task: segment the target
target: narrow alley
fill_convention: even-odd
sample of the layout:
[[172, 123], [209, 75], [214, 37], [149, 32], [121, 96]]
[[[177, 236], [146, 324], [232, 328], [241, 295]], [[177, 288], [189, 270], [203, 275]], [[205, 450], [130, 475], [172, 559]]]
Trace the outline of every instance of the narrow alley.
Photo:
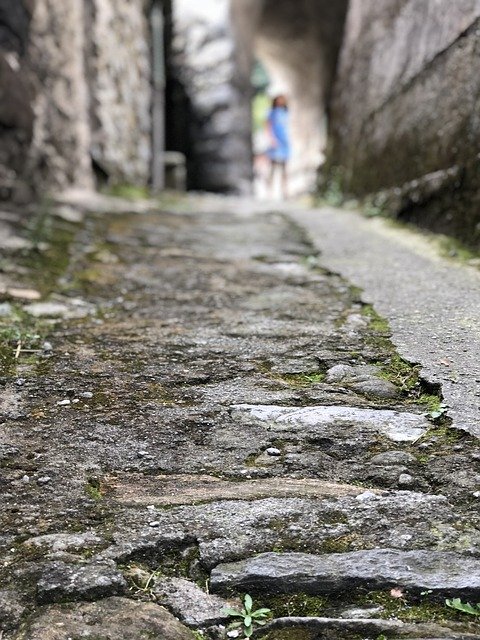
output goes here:
[[[474, 600], [480, 589], [479, 453], [476, 438], [453, 423], [439, 383], [422, 373], [429, 360], [406, 361], [395, 347], [385, 310], [394, 312], [394, 326], [401, 326], [402, 310], [383, 305], [383, 318], [364, 298], [373, 296], [359, 255], [353, 255], [361, 225], [377, 225], [353, 213], [330, 210], [312, 212], [212, 196], [165, 196], [159, 201], [129, 201], [93, 195], [82, 203], [60, 203], [21, 221], [2, 213], [3, 266], [1, 315], [3, 380], [1, 457], [2, 477], [0, 608], [4, 640], [60, 640], [86, 638], [108, 640], [223, 638], [231, 620], [224, 606], [242, 607], [239, 598], [251, 594], [255, 607], [270, 609], [266, 626], [256, 628], [254, 637], [271, 640], [418, 638], [480, 638], [476, 620], [445, 606], [445, 599]], [[343, 228], [342, 244], [332, 265], [332, 239], [317, 226], [335, 219]], [[407, 251], [393, 231], [384, 245], [386, 269], [393, 249]], [[479, 271], [457, 264], [473, 287]], [[443, 260], [437, 256], [422, 268], [424, 277]], [[349, 270], [352, 260], [364, 280], [357, 282]], [[478, 299], [478, 287], [470, 292], [472, 309]]]

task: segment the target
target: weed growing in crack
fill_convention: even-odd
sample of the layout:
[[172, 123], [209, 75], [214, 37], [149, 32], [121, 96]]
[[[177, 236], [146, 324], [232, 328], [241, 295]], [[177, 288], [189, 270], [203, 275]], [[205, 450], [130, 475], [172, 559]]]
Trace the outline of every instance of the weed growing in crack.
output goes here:
[[244, 607], [239, 611], [228, 607], [223, 609], [223, 613], [233, 618], [237, 618], [239, 619], [230, 625], [230, 629], [239, 629], [243, 634], [243, 638], [250, 638], [253, 633], [255, 625], [263, 626], [271, 612], [271, 610], [267, 608], [261, 608], [253, 611], [253, 602], [250, 595], [246, 594], [244, 598]]
[[87, 479], [85, 487], [85, 491], [88, 496], [93, 500], [98, 501], [102, 499], [103, 495], [101, 489], [101, 485], [100, 481], [96, 478], [91, 477]]
[[153, 590], [158, 579], [162, 574], [161, 570], [155, 570], [146, 575], [145, 579], [141, 579], [141, 577], [133, 575], [129, 576], [131, 583], [130, 590], [135, 597], [140, 595], [145, 596], [152, 600], [156, 600], [156, 596]]
[[448, 406], [445, 403], [441, 402], [443, 403], [439, 403], [437, 407], [432, 409], [426, 414], [428, 418], [432, 420], [432, 422], [438, 421], [439, 420], [447, 414], [448, 410]]
[[459, 598], [455, 598], [453, 599], [446, 599], [445, 603], [447, 607], [451, 608], [460, 612], [475, 616], [480, 618], [480, 603], [473, 605], [469, 603], [465, 603]]

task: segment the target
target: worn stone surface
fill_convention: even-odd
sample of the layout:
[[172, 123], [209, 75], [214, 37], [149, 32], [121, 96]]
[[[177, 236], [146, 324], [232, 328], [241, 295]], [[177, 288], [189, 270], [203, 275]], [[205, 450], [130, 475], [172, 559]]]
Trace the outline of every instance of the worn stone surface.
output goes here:
[[149, 177], [151, 160], [151, 103], [150, 32], [148, 17], [149, 4], [144, 0], [93, 0], [85, 5], [85, 20], [89, 39], [86, 43], [86, 73], [90, 98], [91, 157], [99, 169], [105, 173], [111, 183], [125, 183], [145, 185]]
[[163, 638], [170, 640], [194, 640], [193, 634], [162, 607], [152, 603], [136, 602], [124, 598], [112, 597], [96, 603], [82, 603], [65, 606], [57, 605], [41, 609], [38, 614], [31, 617], [24, 629], [14, 636], [15, 640], [66, 640], [73, 637], [100, 638], [107, 640], [137, 640], [142, 637]]
[[305, 408], [288, 408], [276, 406], [246, 405], [233, 406], [233, 417], [239, 417], [243, 422], [247, 422], [249, 418], [264, 423], [267, 429], [272, 429], [279, 432], [293, 430], [300, 430], [313, 433], [326, 438], [333, 437], [340, 439], [345, 432], [345, 428], [353, 428], [358, 437], [364, 430], [368, 436], [368, 431], [379, 432], [394, 442], [412, 442], [424, 435], [429, 425], [423, 416], [386, 410], [374, 410], [340, 407], [316, 406]]
[[376, 636], [385, 634], [395, 640], [400, 638], [424, 640], [465, 640], [477, 638], [475, 632], [471, 633], [460, 628], [456, 629], [445, 627], [439, 624], [429, 623], [415, 625], [393, 620], [352, 619], [348, 620], [331, 619], [327, 618], [290, 617], [277, 619], [266, 627], [265, 632], [258, 635], [264, 640], [290, 640], [292, 632], [303, 640], [335, 640], [340, 637], [344, 640], [352, 638]]
[[428, 0], [424, 2], [388, 0], [382, 4], [371, 0], [350, 2], [332, 109], [332, 163], [342, 167], [345, 188], [361, 194], [391, 189], [394, 213], [434, 229], [454, 233], [463, 240], [478, 247], [479, 240], [477, 151], [478, 121], [476, 105], [480, 89], [478, 77], [473, 70], [479, 47], [478, 28], [480, 8], [476, 0], [465, 0], [454, 5], [446, 0]]
[[[0, 378], [7, 400], [1, 423], [0, 581], [4, 590], [15, 592], [31, 618], [24, 628], [16, 621], [10, 636], [37, 638], [50, 619], [66, 626], [47, 629], [61, 637], [119, 637], [119, 621], [127, 628], [126, 616], [145, 621], [145, 605], [132, 600], [152, 598], [151, 587], [163, 578], [184, 580], [199, 587], [198, 600], [205, 599], [210, 572], [218, 565], [266, 553], [306, 553], [325, 558], [385, 549], [402, 552], [454, 553], [460, 563], [473, 562], [480, 545], [479, 521], [474, 496], [478, 461], [475, 439], [447, 426], [425, 422], [424, 390], [414, 368], [404, 365], [413, 383], [391, 399], [374, 398], [341, 383], [327, 381], [325, 373], [336, 365], [377, 365], [385, 373], [398, 358], [383, 323], [373, 323], [356, 290], [337, 274], [323, 269], [320, 258], [301, 230], [284, 216], [245, 201], [194, 197], [135, 203], [77, 194], [57, 203], [43, 224], [25, 214], [13, 227], [14, 235], [29, 238], [28, 230], [38, 223], [40, 239], [51, 247], [47, 252], [20, 252], [1, 275], [4, 285], [40, 291], [42, 303], [83, 301], [95, 311], [82, 318], [36, 318], [18, 311], [20, 304], [12, 302], [16, 326], [26, 338], [17, 358], [9, 317], [0, 319]], [[372, 596], [352, 589], [325, 615], [335, 619]], [[392, 425], [419, 428], [420, 439], [392, 440], [387, 436]], [[109, 593], [127, 594], [125, 613], [108, 612]], [[60, 205], [83, 212], [66, 220], [54, 214]], [[218, 640], [221, 629], [216, 625], [204, 627], [207, 640]], [[45, 601], [66, 600], [69, 607], [41, 605], [43, 591]], [[407, 594], [403, 612], [407, 618], [414, 603]], [[77, 604], [77, 600], [101, 597], [98, 604]], [[163, 636], [149, 621], [146, 630]]]
[[21, 620], [22, 616], [26, 609], [25, 603], [22, 600], [18, 593], [12, 590], [2, 590], [0, 593], [0, 631], [8, 631], [17, 627]]
[[49, 534], [28, 539], [23, 544], [28, 548], [38, 548], [47, 549], [53, 553], [67, 551], [88, 549], [98, 547], [105, 543], [105, 540], [92, 532], [85, 532], [87, 533], [69, 534], [65, 533]]
[[326, 208], [314, 215], [299, 212], [294, 214], [295, 221], [305, 226], [318, 249], [322, 251], [323, 261], [333, 270], [342, 274], [364, 290], [366, 297], [388, 320], [393, 332], [393, 339], [403, 357], [411, 361], [422, 363], [422, 375], [433, 384], [441, 384], [443, 396], [456, 426], [480, 436], [478, 424], [478, 384], [480, 369], [477, 351], [477, 318], [480, 313], [480, 300], [478, 295], [480, 276], [477, 270], [455, 263], [439, 254], [438, 249], [417, 235], [404, 230], [396, 229], [379, 220], [369, 222], [352, 212], [343, 211], [340, 216], [337, 210]]
[[64, 318], [83, 318], [92, 313], [95, 309], [92, 305], [88, 305], [81, 300], [72, 299], [67, 302], [69, 303], [52, 301], [50, 302], [38, 302], [27, 305], [24, 306], [24, 311], [30, 315], [39, 318], [53, 318], [57, 317]]
[[391, 382], [380, 377], [381, 373], [378, 367], [371, 365], [362, 365], [354, 367], [350, 365], [342, 365], [340, 364], [333, 367], [327, 371], [326, 378], [327, 382], [338, 383], [348, 386], [359, 392], [375, 397], [386, 399], [392, 399], [398, 397], [398, 388]]
[[155, 583], [154, 592], [157, 602], [167, 608], [185, 624], [193, 628], [200, 628], [228, 622], [229, 618], [221, 611], [229, 604], [218, 596], [207, 594], [194, 583], [180, 578], [161, 579]]
[[287, 593], [300, 592], [319, 594], [340, 593], [360, 586], [370, 590], [380, 590], [397, 586], [416, 593], [428, 590], [440, 595], [464, 598], [477, 598], [480, 592], [480, 560], [451, 553], [442, 553], [431, 551], [398, 551], [384, 549], [317, 556], [307, 554], [269, 553], [235, 563], [220, 565], [213, 570], [211, 576], [211, 586], [214, 591], [226, 592], [230, 589]]
[[[480, 542], [480, 532], [462, 519], [460, 527], [464, 530], [459, 536], [457, 520], [452, 515], [452, 507], [445, 498], [428, 496], [413, 492], [403, 491], [380, 497], [369, 491], [364, 491], [360, 496], [318, 500], [294, 498], [285, 499], [273, 498], [251, 501], [230, 500], [164, 510], [151, 507], [125, 520], [121, 534], [116, 535], [116, 543], [101, 554], [124, 564], [133, 559], [148, 560], [153, 565], [161, 559], [167, 549], [184, 549], [197, 542], [202, 565], [210, 569], [223, 560], [235, 560], [275, 548], [290, 551], [314, 549], [318, 552], [369, 549], [376, 547], [391, 547], [404, 550], [426, 548], [473, 551]], [[148, 526], [153, 520], [159, 524], [154, 530]], [[142, 523], [139, 528], [139, 516]]]
[[113, 563], [106, 561], [83, 564], [67, 564], [61, 561], [55, 561], [46, 565], [37, 584], [37, 598], [40, 603], [45, 604], [57, 602], [80, 600], [97, 600], [105, 597], [123, 594], [126, 589], [126, 582]]
[[126, 504], [168, 506], [200, 503], [223, 500], [250, 500], [271, 497], [279, 498], [300, 497], [341, 497], [347, 495], [360, 495], [364, 490], [360, 487], [315, 480], [285, 478], [281, 484], [274, 478], [230, 482], [211, 476], [198, 475], [190, 476], [184, 475], [151, 476], [147, 479], [142, 475], [132, 475], [106, 479], [105, 486], [116, 501]]

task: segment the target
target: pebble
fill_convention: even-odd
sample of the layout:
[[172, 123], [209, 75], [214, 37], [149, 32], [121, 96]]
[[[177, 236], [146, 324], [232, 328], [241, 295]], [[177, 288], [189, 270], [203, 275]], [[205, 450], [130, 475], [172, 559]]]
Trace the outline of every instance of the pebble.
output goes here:
[[73, 404], [76, 404], [80, 402], [81, 401], [77, 398], [74, 398], [72, 401]]
[[9, 303], [8, 302], [0, 304], [0, 317], [5, 317], [11, 315], [13, 311], [13, 306]]
[[362, 502], [377, 498], [376, 494], [370, 491], [366, 491], [356, 496], [356, 500]]
[[26, 382], [27, 381], [23, 378], [19, 378], [15, 380], [15, 384], [18, 386], [23, 386]]
[[153, 522], [149, 522], [149, 526], [153, 528], [160, 526], [160, 521], [151, 521]]
[[266, 449], [266, 453], [270, 456], [281, 456], [281, 452], [282, 453], [280, 449], [274, 447], [270, 447]]
[[398, 484], [404, 486], [411, 486], [414, 482], [415, 481], [413, 477], [409, 474], [404, 473], [399, 476], [398, 480]]
[[37, 484], [39, 485], [43, 485], [48, 484], [51, 480], [52, 478], [49, 476], [43, 476], [37, 479]]
[[23, 483], [29, 483], [30, 481], [30, 477], [28, 475], [24, 475], [21, 480], [22, 480]]
[[148, 452], [144, 450], [141, 450], [137, 452], [137, 456], [140, 458], [142, 458], [148, 455]]
[[80, 394], [81, 398], [88, 399], [94, 398], [93, 397], [94, 393], [86, 391]]
[[53, 350], [53, 346], [50, 342], [46, 341], [45, 341], [42, 346], [43, 350], [46, 352], [50, 352]]
[[56, 402], [57, 406], [67, 406], [71, 404], [71, 401], [69, 399], [65, 399], [60, 401]]
[[480, 491], [475, 491], [474, 493], [473, 491], [473, 496], [476, 498], [480, 498]]

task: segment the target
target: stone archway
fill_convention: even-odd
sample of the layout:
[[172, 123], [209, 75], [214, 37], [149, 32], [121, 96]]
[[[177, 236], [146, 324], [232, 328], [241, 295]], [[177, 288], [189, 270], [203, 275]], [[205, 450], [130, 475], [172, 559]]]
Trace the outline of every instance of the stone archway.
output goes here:
[[195, 4], [188, 0], [175, 0], [173, 11], [174, 24], [170, 62], [170, 79], [180, 90], [182, 102], [173, 117], [172, 128], [180, 120], [186, 124], [169, 141], [173, 150], [187, 151], [190, 188], [226, 192], [250, 192], [252, 179], [251, 117], [251, 97], [250, 74], [255, 56], [263, 62], [276, 86], [289, 95], [291, 100], [295, 152], [291, 169], [296, 190], [306, 190], [312, 183], [326, 142], [325, 123], [334, 71], [342, 37], [348, 0], [338, 0], [334, 3], [324, 0], [206, 0]]
[[289, 96], [292, 119], [293, 156], [290, 171], [293, 192], [307, 191], [314, 184], [318, 167], [322, 161], [325, 150], [329, 101], [336, 64], [342, 38], [347, 6], [346, 0], [331, 2], [327, 0], [299, 0], [295, 2], [288, 0], [264, 0], [256, 32], [254, 52], [267, 69], [272, 80], [272, 92], [285, 93]]

